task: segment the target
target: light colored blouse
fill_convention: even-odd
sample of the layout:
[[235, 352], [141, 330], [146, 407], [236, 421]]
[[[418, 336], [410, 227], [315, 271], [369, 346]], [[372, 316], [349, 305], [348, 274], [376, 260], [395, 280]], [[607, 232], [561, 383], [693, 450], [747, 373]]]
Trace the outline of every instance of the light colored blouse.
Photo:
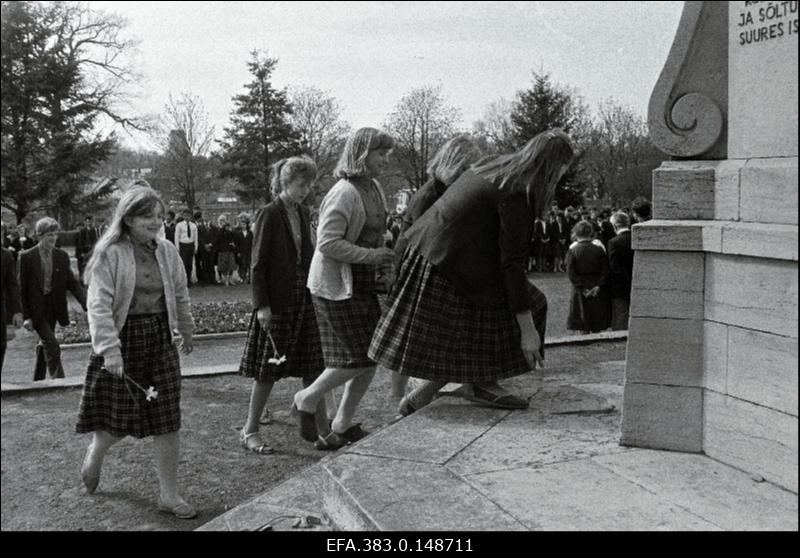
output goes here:
[[131, 243], [133, 247], [136, 266], [136, 283], [128, 314], [133, 315], [158, 314], [167, 312], [163, 283], [156, 255], [157, 244], [153, 242], [149, 243], [141, 243], [131, 238]]

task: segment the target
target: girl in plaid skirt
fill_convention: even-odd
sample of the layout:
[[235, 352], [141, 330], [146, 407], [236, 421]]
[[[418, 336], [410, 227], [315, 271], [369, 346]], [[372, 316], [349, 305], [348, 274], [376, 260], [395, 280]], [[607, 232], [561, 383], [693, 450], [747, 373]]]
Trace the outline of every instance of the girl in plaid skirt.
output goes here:
[[553, 197], [556, 186], [571, 162], [574, 153], [568, 136], [558, 129], [537, 135], [517, 153], [482, 160], [461, 175], [405, 234], [408, 243], [397, 280], [388, 301], [389, 310], [381, 319], [370, 346], [368, 356], [391, 371], [428, 380], [406, 397], [407, 413], [427, 403], [446, 382], [462, 382], [468, 399], [488, 405], [514, 409], [527, 407], [527, 400], [508, 393], [496, 381], [524, 373], [543, 363], [543, 345], [547, 303], [542, 293], [527, 281], [525, 273], [529, 234], [534, 216], [543, 214]]
[[[273, 164], [271, 188], [274, 201], [262, 209], [256, 218], [252, 254], [252, 288], [254, 309], [240, 367], [241, 375], [254, 379], [247, 420], [239, 439], [244, 449], [266, 455], [274, 450], [259, 437], [259, 420], [275, 381], [291, 376], [303, 378], [303, 385], [310, 385], [324, 369], [319, 332], [310, 293], [306, 285], [313, 249], [311, 238], [309, 210], [303, 203], [317, 174], [316, 164], [309, 157], [292, 157]], [[325, 415], [325, 401], [320, 401], [314, 420], [316, 428], [324, 435], [330, 431]]]
[[[481, 157], [481, 152], [469, 135], [464, 134], [455, 137], [447, 141], [430, 160], [427, 171], [430, 178], [414, 195], [407, 207], [400, 222], [400, 233], [405, 232], [436, 202], [450, 185], [454, 183], [459, 176]], [[395, 397], [402, 398], [405, 394], [408, 378], [393, 371], [392, 376], [392, 392]], [[404, 236], [399, 236], [395, 244], [395, 261], [398, 271], [407, 245], [407, 241]]]
[[[180, 364], [176, 344], [186, 355], [192, 351], [193, 320], [190, 311], [186, 274], [178, 250], [162, 234], [164, 206], [157, 192], [145, 186], [131, 188], [120, 200], [111, 224], [95, 247], [85, 273], [88, 283], [88, 319], [93, 348], [81, 399], [77, 433], [94, 433], [80, 472], [89, 493], [93, 493], [99, 482], [103, 459], [112, 445], [127, 435], [139, 438], [153, 436], [160, 489], [158, 510], [186, 519], [196, 517], [196, 510], [180, 496], [177, 485], [180, 418]], [[175, 331], [181, 332], [179, 337], [172, 336]]]
[[382, 270], [385, 283], [391, 283], [392, 267], [392, 250], [383, 247], [386, 218], [385, 199], [381, 188], [375, 179], [386, 167], [388, 155], [395, 143], [389, 135], [372, 128], [361, 128], [347, 140], [334, 174], [341, 179], [328, 193], [321, 204], [316, 248], [310, 267], [308, 283], [316, 311], [326, 369], [315, 382], [294, 395], [295, 410], [299, 414], [301, 436], [312, 440], [317, 434], [312, 414], [327, 392], [344, 383], [344, 393], [332, 425], [332, 433], [325, 439], [334, 447], [360, 439], [368, 433], [352, 421], [356, 408], [372, 381], [376, 365], [367, 356], [367, 350], [380, 314], [376, 276]]

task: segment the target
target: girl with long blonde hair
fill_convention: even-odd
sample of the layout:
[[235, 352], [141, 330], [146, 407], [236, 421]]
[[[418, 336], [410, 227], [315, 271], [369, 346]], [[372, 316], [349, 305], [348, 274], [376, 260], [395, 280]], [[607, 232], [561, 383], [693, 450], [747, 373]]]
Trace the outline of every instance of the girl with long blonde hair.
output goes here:
[[516, 153], [483, 160], [461, 175], [405, 234], [408, 243], [395, 286], [388, 300], [389, 310], [381, 319], [368, 351], [370, 358], [393, 372], [426, 380], [400, 403], [405, 415], [427, 404], [446, 382], [464, 383], [465, 395], [471, 400], [496, 407], [514, 409], [527, 407], [527, 401], [502, 389], [497, 380], [522, 374], [543, 364], [543, 346], [547, 304], [544, 295], [527, 280], [525, 272], [529, 232], [534, 215], [540, 215], [552, 200], [557, 185], [573, 158], [573, 149], [569, 137], [559, 129], [538, 134]]

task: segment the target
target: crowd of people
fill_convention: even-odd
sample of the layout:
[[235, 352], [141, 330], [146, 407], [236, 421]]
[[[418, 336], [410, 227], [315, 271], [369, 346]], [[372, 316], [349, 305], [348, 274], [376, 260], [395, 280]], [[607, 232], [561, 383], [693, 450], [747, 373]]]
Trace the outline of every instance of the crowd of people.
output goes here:
[[207, 285], [232, 285], [250, 282], [250, 258], [253, 242], [253, 234], [250, 217], [246, 212], [237, 215], [235, 224], [231, 223], [228, 214], [219, 215], [215, 224], [205, 220], [201, 211], [184, 208], [178, 217], [173, 210], [168, 210], [163, 225], [164, 237], [177, 246], [188, 278], [190, 287], [196, 284]]
[[[356, 419], [359, 403], [370, 388], [378, 364], [392, 373], [399, 414], [408, 415], [427, 405], [446, 382], [462, 383], [468, 400], [503, 409], [526, 409], [528, 400], [505, 389], [498, 381], [543, 367], [548, 301], [527, 277], [533, 244], [546, 238], [564, 249], [552, 254], [554, 268], [564, 265], [577, 292], [575, 329], [593, 331], [600, 305], [615, 267], [615, 243], [622, 243], [629, 223], [619, 211], [609, 219], [617, 232], [605, 248], [596, 245], [593, 222], [557, 213], [542, 224], [558, 184], [574, 157], [571, 139], [560, 129], [540, 133], [515, 153], [485, 157], [469, 136], [458, 136], [447, 142], [429, 162], [429, 180], [411, 201], [406, 212], [391, 219], [378, 177], [386, 172], [395, 139], [376, 128], [360, 128], [347, 139], [334, 173], [338, 181], [325, 196], [315, 217], [304, 203], [318, 172], [315, 162], [302, 154], [274, 164], [271, 181], [272, 201], [259, 212], [251, 228], [247, 215], [240, 215], [235, 228], [221, 215], [214, 228], [187, 208], [178, 220], [151, 187], [137, 186], [122, 195], [108, 228], [96, 232], [88, 221], [80, 253], [84, 285], [71, 273], [66, 253], [53, 246], [58, 223], [46, 217], [36, 224], [39, 246], [20, 253], [20, 289], [5, 263], [11, 252], [3, 251], [3, 320], [33, 326], [43, 340], [42, 359], [52, 376], [59, 374], [57, 343], [50, 343], [55, 322], [66, 318], [66, 290], [71, 291], [87, 311], [92, 345], [75, 431], [93, 434], [80, 473], [89, 494], [98, 489], [104, 456], [124, 436], [154, 437], [159, 494], [157, 509], [184, 519], [194, 517], [198, 511], [181, 496], [177, 480], [180, 440], [180, 352], [191, 353], [194, 328], [189, 291], [193, 275], [205, 282], [231, 283], [234, 271], [252, 284], [252, 313], [239, 368], [240, 375], [252, 379], [249, 406], [238, 440], [244, 449], [263, 455], [273, 452], [258, 430], [273, 383], [289, 377], [301, 378], [303, 387], [292, 398], [299, 436], [322, 450], [333, 450], [369, 435]], [[410, 376], [421, 380], [412, 392], [406, 389]], [[345, 387], [338, 403], [332, 393], [339, 386]]]

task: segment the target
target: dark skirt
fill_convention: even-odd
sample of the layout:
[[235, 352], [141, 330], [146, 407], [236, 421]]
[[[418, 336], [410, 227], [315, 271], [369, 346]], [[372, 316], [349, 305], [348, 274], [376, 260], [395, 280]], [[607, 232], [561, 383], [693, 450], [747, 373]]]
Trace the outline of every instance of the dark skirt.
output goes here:
[[605, 289], [601, 288], [600, 292], [597, 297], [587, 298], [582, 295], [582, 290], [572, 285], [569, 313], [567, 320], [567, 328], [571, 330], [578, 330], [584, 332], [598, 332], [606, 330], [610, 324], [610, 303]]
[[324, 365], [317, 322], [310, 294], [306, 286], [306, 277], [298, 275], [294, 283], [287, 310], [273, 315], [269, 325], [269, 331], [279, 354], [287, 358], [283, 364], [270, 363], [269, 360], [274, 357], [274, 351], [266, 331], [261, 326], [257, 318], [257, 311], [253, 311], [239, 371], [241, 375], [255, 379], [260, 382], [272, 382], [288, 377], [300, 377], [310, 381], [314, 379], [324, 370]]
[[127, 379], [120, 379], [103, 370], [103, 357], [95, 354], [91, 355], [82, 395], [76, 432], [81, 433], [105, 431], [117, 437], [132, 436], [137, 438], [165, 434], [179, 430], [181, 425], [180, 396], [181, 376], [179, 356], [176, 347], [172, 344], [167, 314], [129, 316], [120, 334], [124, 373], [145, 389], [151, 386], [158, 392], [156, 399], [147, 402], [143, 392]]
[[366, 354], [381, 314], [381, 307], [375, 289], [375, 266], [369, 265], [351, 264], [353, 279], [353, 295], [350, 299], [334, 301], [314, 296], [313, 301], [317, 316], [325, 366], [333, 368], [366, 368], [376, 364]]
[[[456, 291], [455, 286], [417, 252], [409, 250], [404, 257], [397, 282], [388, 300], [389, 310], [380, 321], [369, 349], [369, 356], [381, 365], [403, 375], [443, 382], [474, 383], [487, 382], [519, 375], [531, 370], [520, 348], [520, 333], [516, 318], [504, 300], [490, 307], [477, 305]], [[546, 297], [535, 287], [528, 282], [529, 295], [534, 323], [544, 344], [547, 307]]]

